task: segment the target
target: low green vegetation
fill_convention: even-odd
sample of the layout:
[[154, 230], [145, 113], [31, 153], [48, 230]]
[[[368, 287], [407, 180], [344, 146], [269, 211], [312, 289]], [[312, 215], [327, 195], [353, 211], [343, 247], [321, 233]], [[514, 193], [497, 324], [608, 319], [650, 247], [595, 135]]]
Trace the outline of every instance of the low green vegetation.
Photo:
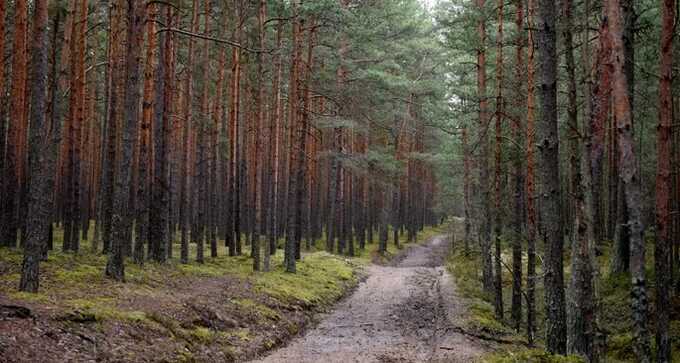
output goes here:
[[536, 349], [521, 349], [516, 351], [510, 350], [506, 350], [500, 353], [494, 353], [487, 356], [484, 360], [487, 363], [586, 363], [578, 357], [572, 356], [567, 357], [558, 355], [551, 355], [542, 350]]
[[[281, 343], [281, 337], [270, 332], [273, 326], [285, 335], [295, 334], [302, 329], [303, 317], [313, 312], [326, 309], [359, 282], [362, 267], [378, 259], [377, 243], [367, 244], [364, 250], [356, 249], [356, 256], [350, 257], [327, 253], [320, 247], [325, 245], [323, 241], [316, 242], [314, 248], [303, 252], [303, 258], [297, 265], [297, 273], [293, 274], [284, 272], [280, 250], [271, 260], [271, 272], [252, 272], [252, 259], [247, 255], [230, 257], [221, 242], [216, 259], [207, 257], [202, 265], [192, 260], [187, 264], [181, 264], [176, 256], [179, 248], [175, 246], [175, 256], [165, 264], [146, 262], [144, 266], [139, 266], [128, 259], [126, 263], [126, 283], [113, 282], [103, 275], [107, 256], [91, 252], [88, 241], [83, 242], [79, 253], [61, 253], [61, 234], [58, 230], [54, 248], [45, 262], [41, 263], [41, 291], [36, 294], [17, 291], [22, 254], [20, 249], [0, 249], [0, 295], [9, 298], [11, 302], [33, 308], [47, 308], [54, 313], [54, 323], [65, 324], [66, 329], [91, 329], [92, 334], [105, 333], [113, 327], [126, 327], [137, 335], [159, 335], [177, 347], [175, 360], [192, 361], [217, 357], [201, 351], [208, 346], [220, 350], [224, 357], [235, 359], [248, 351], [247, 346], [254, 344], [270, 349]], [[383, 262], [411, 245], [425, 241], [443, 230], [427, 227], [414, 243], [404, 243], [398, 248], [390, 241], [387, 255], [380, 257]], [[195, 256], [195, 246], [191, 245], [190, 256]]]
[[[504, 362], [580, 362], [578, 358], [549, 355], [542, 350], [543, 324], [537, 324], [537, 349], [530, 349], [523, 345], [526, 341], [524, 326], [522, 333], [517, 333], [510, 327], [509, 320], [502, 321], [496, 320], [491, 302], [494, 297], [484, 294], [482, 287], [481, 255], [474, 245], [469, 254], [465, 255], [460, 247], [456, 249], [449, 255], [447, 267], [455, 279], [458, 291], [467, 302], [469, 313], [463, 328], [476, 333], [502, 338], [507, 341], [516, 341], [522, 344], [485, 357], [484, 362], [497, 363]], [[629, 363], [636, 362], [632, 344], [630, 302], [630, 277], [626, 274], [610, 274], [611, 248], [609, 242], [601, 245], [601, 253], [598, 259], [602, 276], [598, 285], [600, 296], [599, 322], [602, 333], [606, 335], [606, 362]], [[675, 362], [680, 362], [680, 321], [672, 320], [670, 332]], [[511, 303], [512, 276], [506, 268], [503, 275], [504, 305], [508, 314]], [[539, 280], [536, 286], [536, 310], [538, 323], [543, 321], [544, 302], [542, 280]], [[648, 295], [653, 306], [654, 297], [653, 284], [653, 257], [648, 254], [648, 283], [652, 285]], [[511, 262], [511, 245], [503, 242], [503, 259], [508, 266]], [[565, 284], [569, 281], [570, 267], [569, 254], [565, 258]], [[648, 239], [648, 249], [653, 250], [653, 241]], [[526, 314], [526, 300], [522, 299], [524, 314]], [[541, 277], [541, 265], [537, 269], [537, 275]], [[526, 266], [526, 253], [523, 257], [523, 266]]]

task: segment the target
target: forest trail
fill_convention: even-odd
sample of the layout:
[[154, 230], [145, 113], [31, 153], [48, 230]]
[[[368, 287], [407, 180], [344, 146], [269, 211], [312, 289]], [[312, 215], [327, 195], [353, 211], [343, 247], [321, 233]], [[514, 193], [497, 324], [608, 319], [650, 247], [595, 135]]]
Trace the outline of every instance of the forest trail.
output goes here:
[[487, 350], [483, 344], [451, 329], [466, 311], [457, 295], [453, 280], [443, 265], [449, 247], [444, 235], [432, 238], [427, 244], [412, 247], [390, 266], [371, 265], [367, 269], [368, 277], [351, 296], [343, 301], [330, 313], [324, 316], [319, 324], [303, 336], [296, 338], [289, 345], [256, 362], [290, 362], [303, 363], [322, 362], [326, 363], [337, 362], [472, 362]]

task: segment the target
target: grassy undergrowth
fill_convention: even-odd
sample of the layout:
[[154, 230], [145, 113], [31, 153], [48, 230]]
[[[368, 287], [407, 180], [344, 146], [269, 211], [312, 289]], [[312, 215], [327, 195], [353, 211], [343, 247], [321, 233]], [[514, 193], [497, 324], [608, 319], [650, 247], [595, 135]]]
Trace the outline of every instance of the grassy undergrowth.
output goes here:
[[[327, 308], [359, 281], [361, 268], [377, 258], [377, 243], [367, 244], [364, 250], [356, 249], [354, 257], [334, 255], [323, 251], [324, 241], [317, 241], [311, 249], [303, 251], [303, 258], [297, 263], [297, 274], [285, 273], [282, 264], [282, 250], [271, 257], [271, 272], [252, 272], [252, 259], [248, 255], [229, 257], [223, 242], [219, 244], [217, 258], [206, 257], [203, 264], [192, 261], [183, 265], [178, 260], [179, 244], [173, 246], [175, 256], [163, 265], [147, 261], [142, 267], [133, 263], [131, 259], [126, 260], [126, 283], [112, 281], [104, 276], [106, 256], [91, 251], [89, 241], [82, 242], [79, 254], [61, 252], [61, 230], [55, 233], [55, 248], [41, 265], [40, 293], [32, 294], [17, 291], [23, 252], [19, 249], [0, 249], [0, 300], [4, 296], [12, 303], [25, 305], [38, 311], [48, 311], [52, 319], [70, 324], [84, 324], [102, 332], [114, 325], [132, 326], [145, 333], [157, 332], [183, 347], [176, 352], [177, 359], [187, 361], [239, 356], [239, 346], [251, 344], [269, 349], [280, 343], [269, 331], [274, 326], [293, 335], [302, 328], [300, 320], [290, 320], [290, 311], [303, 314]], [[210, 355], [199, 356], [199, 347], [218, 346], [221, 350], [220, 356]], [[418, 244], [443, 231], [433, 227], [418, 234]], [[398, 248], [389, 242], [387, 257], [394, 256], [402, 249], [411, 245], [404, 243]], [[189, 256], [195, 257], [196, 247], [192, 243]], [[216, 328], [211, 324], [216, 321], [225, 326]], [[249, 246], [244, 246], [243, 251], [250, 251]]]
[[[449, 257], [447, 267], [454, 277], [460, 294], [468, 301], [469, 315], [465, 323], [465, 328], [481, 333], [503, 337], [507, 340], [527, 341], [524, 335], [527, 327], [523, 325], [521, 335], [510, 327], [509, 321], [511, 301], [512, 277], [508, 269], [503, 270], [503, 286], [504, 308], [506, 320], [500, 321], [495, 318], [492, 296], [486, 296], [482, 289], [481, 255], [474, 245], [469, 255], [465, 255], [461, 249], [454, 250]], [[632, 346], [630, 300], [630, 277], [626, 274], [613, 275], [609, 273], [611, 260], [611, 244], [603, 244], [598, 259], [602, 276], [599, 285], [601, 301], [599, 316], [600, 327], [606, 335], [606, 361], [616, 363], [636, 362]], [[492, 354], [484, 358], [486, 362], [546, 362], [567, 363], [580, 361], [579, 358], [548, 355], [542, 348], [544, 332], [544, 291], [542, 278], [536, 284], [537, 342], [537, 349], [530, 349], [523, 346], [519, 346]], [[680, 320], [671, 320], [671, 340], [673, 344], [674, 358], [673, 362], [680, 362]], [[649, 253], [647, 265], [648, 296], [653, 307], [654, 293], [653, 257]], [[570, 252], [565, 243], [565, 285], [568, 285], [570, 277]], [[503, 241], [503, 260], [507, 266], [511, 265], [511, 246]], [[526, 252], [523, 258], [523, 268], [526, 275]], [[651, 320], [648, 328], [653, 332], [654, 324]], [[537, 268], [537, 275], [542, 276], [540, 264]], [[648, 241], [648, 248], [653, 249], [652, 241]], [[523, 310], [527, 309], [523, 298]], [[526, 289], [526, 280], [522, 283]], [[650, 318], [654, 315], [650, 309]], [[680, 298], [673, 303], [680, 302]], [[526, 321], [526, 314], [522, 319]]]

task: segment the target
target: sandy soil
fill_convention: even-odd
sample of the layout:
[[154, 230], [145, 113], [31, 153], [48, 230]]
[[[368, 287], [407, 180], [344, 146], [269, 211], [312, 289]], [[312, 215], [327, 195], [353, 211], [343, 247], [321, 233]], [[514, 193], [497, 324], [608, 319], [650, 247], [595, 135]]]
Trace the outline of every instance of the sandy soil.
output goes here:
[[320, 323], [304, 335], [295, 339], [287, 346], [258, 361], [275, 363], [388, 362], [473, 362], [488, 349], [483, 343], [452, 330], [465, 312], [465, 308], [456, 294], [454, 282], [443, 266], [447, 250], [446, 239], [442, 236], [434, 238], [424, 245], [413, 247], [391, 266], [372, 265], [367, 269], [368, 277], [351, 296], [340, 303], [334, 311], [322, 317]]

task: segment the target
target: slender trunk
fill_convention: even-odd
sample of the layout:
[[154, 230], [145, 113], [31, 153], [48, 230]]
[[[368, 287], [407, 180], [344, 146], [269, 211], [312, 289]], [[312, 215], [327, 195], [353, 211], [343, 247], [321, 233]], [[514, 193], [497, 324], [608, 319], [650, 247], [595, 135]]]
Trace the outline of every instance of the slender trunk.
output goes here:
[[[304, 182], [304, 173], [301, 169], [304, 164], [304, 143], [305, 139], [303, 121], [299, 119], [299, 106], [300, 74], [299, 60], [301, 52], [300, 41], [302, 22], [299, 18], [293, 22], [292, 31], [292, 44], [291, 65], [289, 89], [289, 123], [291, 127], [291, 146], [290, 151], [291, 169], [289, 174], [288, 201], [289, 208], [285, 248], [284, 264], [287, 272], [296, 273], [296, 258], [295, 254], [299, 228], [302, 204], [302, 194], [297, 192], [304, 187], [297, 184]], [[301, 4], [300, 0], [294, 0], [293, 7], [293, 13], [300, 16], [298, 12]], [[301, 153], [296, 149], [302, 146]]]
[[469, 241], [471, 237], [471, 222], [472, 215], [470, 198], [471, 188], [471, 167], [470, 152], [468, 130], [465, 126], [462, 131], [464, 163], [464, 205], [465, 209], [464, 236], [464, 251], [465, 255], [469, 255]]
[[[164, 263], [168, 257], [168, 247], [172, 239], [168, 231], [170, 200], [169, 160], [170, 146], [170, 132], [171, 128], [170, 113], [170, 105], [172, 101], [172, 80], [175, 75], [171, 66], [173, 33], [161, 33], [158, 40], [160, 45], [159, 62], [154, 73], [153, 128], [154, 149], [153, 158], [153, 177], [151, 181], [151, 201], [149, 205], [149, 228], [150, 258], [157, 262]], [[162, 22], [172, 25], [172, 14], [169, 6]]]
[[21, 207], [18, 203], [18, 197], [23, 180], [24, 155], [22, 148], [26, 130], [26, 110], [25, 106], [27, 71], [27, 47], [26, 36], [28, 29], [27, 20], [28, 12], [26, 0], [17, 0], [14, 4], [15, 11], [14, 36], [14, 43], [12, 49], [13, 58], [12, 69], [12, 80], [10, 94], [10, 107], [13, 117], [9, 120], [8, 128], [5, 160], [3, 204], [2, 226], [0, 235], [4, 246], [11, 247], [16, 247], [19, 226], [18, 211]]
[[[258, 72], [256, 100], [256, 120], [255, 131], [254, 170], [255, 175], [253, 188], [255, 196], [255, 214], [252, 249], [254, 253], [253, 258], [253, 267], [254, 271], [260, 271], [260, 249], [261, 235], [263, 230], [262, 211], [261, 207], [262, 201], [262, 182], [257, 178], [262, 178], [260, 168], [264, 171], [264, 164], [258, 168], [258, 163], [261, 153], [261, 141], [260, 128], [264, 128], [265, 101], [265, 87], [263, 74], [264, 70], [264, 53], [260, 52], [257, 55], [257, 66]], [[266, 17], [266, 0], [260, 0], [258, 12], [258, 35], [260, 48], [264, 50], [265, 44], [265, 31], [264, 24]], [[268, 249], [265, 253], [267, 264], [264, 269], [269, 270], [268, 262], [269, 252]]]
[[648, 313], [645, 270], [645, 246], [643, 238], [643, 229], [641, 221], [641, 198], [640, 191], [636, 184], [639, 178], [633, 144], [633, 133], [631, 121], [631, 105], [629, 95], [628, 81], [624, 70], [623, 19], [619, 0], [607, 0], [605, 4], [612, 38], [613, 79], [612, 83], [613, 115], [617, 122], [616, 127], [621, 175], [628, 212], [628, 225], [630, 230], [631, 246], [631, 257], [630, 264], [632, 284], [631, 294], [632, 298], [634, 348], [638, 362], [650, 362], [651, 352], [647, 325], [648, 321]]
[[526, 202], [527, 224], [527, 337], [530, 346], [534, 344], [536, 328], [535, 291], [536, 281], [537, 277], [535, 268], [536, 264], [536, 256], [535, 245], [537, 233], [537, 229], [535, 203], [534, 156], [535, 150], [535, 131], [534, 127], [535, 119], [535, 88], [534, 81], [535, 73], [534, 60], [535, 48], [533, 27], [535, 26], [534, 20], [535, 16], [534, 0], [528, 0], [527, 9], [528, 40], [527, 77], [526, 156]]
[[[272, 108], [271, 133], [273, 138], [272, 143], [272, 150], [270, 158], [271, 188], [269, 200], [269, 249], [270, 255], [275, 254], [278, 237], [278, 205], [280, 189], [279, 173], [281, 121], [282, 112], [281, 91], [282, 65], [281, 59], [283, 23], [280, 21], [277, 26], [277, 50], [274, 56], [274, 77], [272, 85], [272, 95], [273, 101]], [[268, 257], [265, 255], [265, 269], [266, 271]]]
[[557, 110], [557, 87], [556, 22], [555, 0], [539, 0], [539, 20], [538, 24], [539, 36], [540, 85], [542, 118], [538, 128], [539, 134], [540, 170], [542, 222], [545, 232], [545, 248], [544, 273], [546, 320], [546, 348], [550, 353], [564, 354], [566, 350], [566, 320], [563, 269], [563, 243], [562, 218], [559, 166], [559, 148]]
[[669, 262], [670, 258], [670, 208], [671, 140], [672, 108], [673, 33], [676, 19], [676, 1], [670, 0], [663, 0], [662, 5], [662, 20], [659, 100], [660, 104], [659, 123], [657, 130], [657, 164], [656, 187], [656, 238], [654, 254], [655, 261], [656, 293], [656, 340], [657, 362], [664, 363], [671, 361], [671, 346], [669, 334], [670, 306], [671, 271]]
[[149, 217], [150, 199], [149, 194], [152, 189], [150, 188], [151, 166], [153, 163], [151, 157], [151, 139], [152, 119], [154, 108], [154, 64], [156, 53], [156, 16], [157, 10], [156, 5], [151, 5], [147, 7], [147, 17], [146, 30], [147, 38], [146, 59], [144, 73], [144, 77], [141, 130], [139, 144], [139, 162], [137, 200], [136, 241], [135, 239], [133, 258], [135, 262], [139, 264], [143, 264], [144, 258], [144, 244], [149, 241], [148, 235], [149, 231]]
[[479, 155], [479, 184], [480, 188], [479, 199], [481, 217], [479, 221], [480, 225], [480, 239], [482, 254], [482, 268], [483, 276], [482, 278], [484, 290], [490, 297], [493, 293], [494, 287], [491, 248], [491, 223], [490, 202], [489, 179], [489, 149], [487, 132], [489, 125], [489, 118], [487, 114], [487, 110], [488, 104], [486, 90], [486, 52], [485, 48], [486, 34], [486, 27], [485, 18], [483, 14], [485, 10], [485, 0], [477, 0], [477, 6], [481, 12], [478, 24], [478, 32], [479, 42], [477, 52], [477, 94], [479, 105], [479, 132], [480, 138], [478, 146], [480, 150]]
[[[517, 147], [513, 156], [514, 192], [513, 204], [514, 208], [513, 215], [512, 268], [513, 280], [511, 314], [515, 330], [519, 332], [522, 321], [522, 227], [524, 224], [524, 196], [523, 187], [524, 183], [523, 158], [521, 147]], [[516, 0], [516, 16], [515, 23], [517, 32], [516, 45], [516, 63], [515, 74], [516, 84], [521, 86], [518, 94], [516, 108], [521, 111], [524, 106], [524, 100], [522, 96], [522, 80], [524, 72], [522, 68], [524, 51], [524, 38], [523, 34], [524, 22], [524, 9], [522, 0]], [[522, 112], [518, 112], [515, 120], [512, 124], [512, 134], [517, 143], [520, 144], [522, 137]]]
[[27, 232], [21, 276], [19, 287], [20, 291], [37, 292], [39, 287], [39, 264], [42, 257], [50, 220], [50, 197], [48, 175], [49, 169], [48, 165], [51, 148], [51, 131], [46, 123], [47, 69], [47, 48], [48, 5], [46, 0], [35, 0], [34, 6], [31, 58], [32, 72], [30, 147], [29, 167], [31, 176], [28, 189], [28, 220], [26, 224]]
[[139, 111], [140, 96], [139, 87], [142, 40], [143, 8], [139, 3], [133, 0], [118, 0], [116, 9], [122, 17], [123, 10], [127, 9], [127, 34], [126, 49], [116, 62], [114, 79], [120, 79], [124, 85], [115, 97], [120, 99], [122, 107], [114, 114], [121, 117], [124, 110], [123, 128], [121, 138], [121, 152], [120, 159], [117, 164], [114, 189], [112, 221], [112, 234], [111, 249], [106, 268], [106, 276], [123, 282], [124, 278], [124, 247], [127, 241], [132, 223], [127, 212], [130, 195], [130, 189], [133, 147], [135, 143]]
[[[184, 81], [184, 103], [183, 107], [184, 115], [183, 145], [182, 162], [181, 164], [182, 170], [180, 214], [181, 234], [181, 244], [180, 261], [183, 263], [188, 263], [189, 246], [189, 224], [191, 213], [191, 205], [190, 201], [191, 191], [191, 180], [190, 175], [192, 119], [193, 79], [194, 39], [193, 37], [188, 40], [188, 47], [186, 73]], [[192, 9], [191, 32], [198, 32], [198, 0], [193, 0], [192, 5]]]
[[494, 195], [495, 218], [494, 225], [495, 247], [494, 305], [496, 318], [502, 321], [503, 317], [502, 264], [501, 257], [502, 212], [501, 205], [501, 162], [502, 140], [502, 126], [504, 110], [503, 105], [504, 100], [502, 92], [503, 82], [503, 6], [504, 0], [498, 0], [498, 24], [497, 43], [496, 66], [496, 104], [495, 127], [495, 154]]

